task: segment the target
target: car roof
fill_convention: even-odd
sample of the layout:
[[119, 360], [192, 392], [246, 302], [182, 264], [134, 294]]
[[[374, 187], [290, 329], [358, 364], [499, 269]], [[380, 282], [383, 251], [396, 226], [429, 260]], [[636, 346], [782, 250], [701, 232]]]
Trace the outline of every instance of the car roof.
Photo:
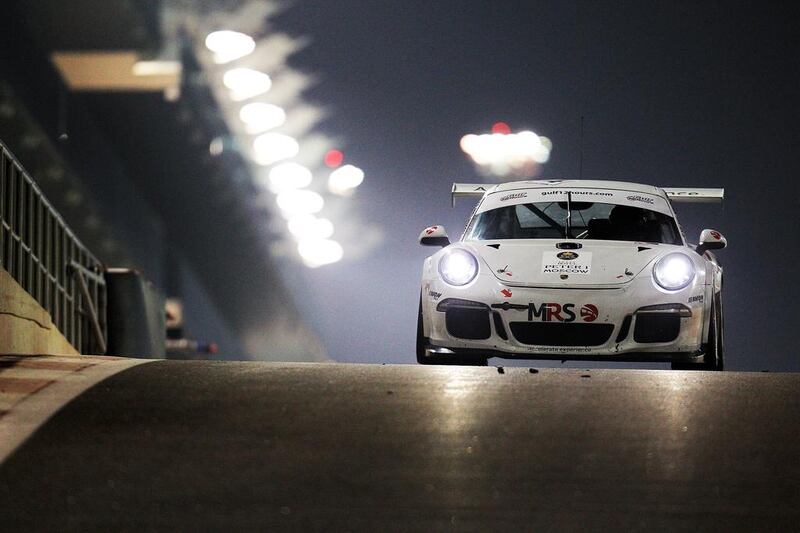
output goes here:
[[496, 192], [520, 189], [547, 188], [578, 188], [611, 189], [647, 193], [664, 197], [665, 193], [657, 187], [650, 185], [629, 182], [605, 180], [590, 180], [548, 179], [546, 180], [533, 180], [508, 182], [499, 184], [493, 189], [488, 192]]

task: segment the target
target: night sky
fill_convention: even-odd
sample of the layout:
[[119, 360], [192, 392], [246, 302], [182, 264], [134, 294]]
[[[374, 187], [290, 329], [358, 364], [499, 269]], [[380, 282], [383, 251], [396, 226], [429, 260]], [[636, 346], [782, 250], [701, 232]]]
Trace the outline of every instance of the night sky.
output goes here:
[[457, 239], [474, 203], [467, 201], [451, 210], [448, 190], [452, 182], [479, 179], [457, 143], [463, 134], [486, 132], [494, 121], [504, 120], [515, 130], [530, 129], [553, 140], [554, 149], [541, 177], [576, 178], [579, 169], [580, 117], [585, 116], [583, 178], [635, 181], [662, 186], [726, 187], [725, 206], [680, 207], [678, 212], [690, 243], [705, 226], [723, 231], [730, 247], [718, 254], [725, 269], [726, 368], [737, 370], [800, 370], [800, 362], [793, 335], [800, 325], [796, 268], [800, 257], [796, 236], [799, 187], [797, 182], [798, 48], [792, 33], [800, 17], [794, 4], [714, 2], [600, 2], [462, 1], [301, 1], [274, 20], [274, 30], [312, 37], [311, 46], [291, 58], [292, 66], [319, 76], [321, 82], [305, 96], [334, 111], [322, 127], [327, 133], [345, 138], [347, 159], [365, 169], [367, 178], [355, 197], [357, 215], [382, 231], [385, 240], [364, 259], [349, 260], [310, 272], [307, 287], [293, 287], [300, 306], [336, 361], [412, 362], [421, 264], [432, 251], [416, 244], [421, 228], [440, 223]]

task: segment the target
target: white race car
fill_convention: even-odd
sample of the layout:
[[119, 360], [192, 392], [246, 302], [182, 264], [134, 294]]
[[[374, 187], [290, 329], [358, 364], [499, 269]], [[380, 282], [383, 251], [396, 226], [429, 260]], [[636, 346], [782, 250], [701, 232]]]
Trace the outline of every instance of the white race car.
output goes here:
[[443, 247], [424, 261], [417, 329], [417, 361], [424, 364], [486, 364], [488, 357], [531, 359], [634, 361], [669, 361], [673, 368], [723, 369], [722, 269], [711, 251], [725, 247], [727, 241], [717, 230], [703, 229], [697, 246], [687, 244], [673, 211], [672, 202], [722, 202], [724, 189], [666, 189], [626, 182], [575, 180], [516, 181], [497, 185], [453, 184], [452, 197], [475, 196], [480, 198], [460, 240], [451, 243], [442, 225], [423, 229], [419, 244]]

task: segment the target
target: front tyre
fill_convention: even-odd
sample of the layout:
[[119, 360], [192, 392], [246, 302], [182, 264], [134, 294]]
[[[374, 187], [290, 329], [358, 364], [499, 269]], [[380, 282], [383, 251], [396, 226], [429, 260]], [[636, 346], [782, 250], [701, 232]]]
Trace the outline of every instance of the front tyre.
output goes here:
[[422, 310], [421, 297], [420, 297], [417, 326], [416, 345], [416, 355], [418, 364], [433, 365], [451, 365], [474, 366], [485, 366], [489, 363], [486, 357], [451, 354], [444, 355], [430, 354], [426, 354], [426, 348], [430, 346], [429, 340], [424, 334]]
[[709, 340], [704, 357], [704, 361], [702, 366], [703, 370], [722, 371], [724, 368], [723, 345], [723, 332], [724, 326], [722, 312], [722, 302], [721, 291], [714, 296], [710, 327], [709, 328]]
[[676, 362], [671, 365], [673, 370], [693, 370], [722, 371], [724, 368], [723, 345], [724, 334], [723, 333], [724, 327], [722, 311], [722, 300], [720, 291], [713, 297], [710, 322], [709, 327], [709, 335], [705, 350], [703, 362], [699, 364]]

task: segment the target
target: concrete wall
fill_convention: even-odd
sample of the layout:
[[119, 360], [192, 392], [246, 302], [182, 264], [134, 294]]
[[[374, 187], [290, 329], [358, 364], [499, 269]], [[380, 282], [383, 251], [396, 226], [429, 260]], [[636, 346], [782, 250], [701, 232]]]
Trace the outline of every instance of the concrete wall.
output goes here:
[[77, 355], [76, 351], [53, 324], [50, 316], [4, 269], [0, 268], [0, 355], [20, 354]]

